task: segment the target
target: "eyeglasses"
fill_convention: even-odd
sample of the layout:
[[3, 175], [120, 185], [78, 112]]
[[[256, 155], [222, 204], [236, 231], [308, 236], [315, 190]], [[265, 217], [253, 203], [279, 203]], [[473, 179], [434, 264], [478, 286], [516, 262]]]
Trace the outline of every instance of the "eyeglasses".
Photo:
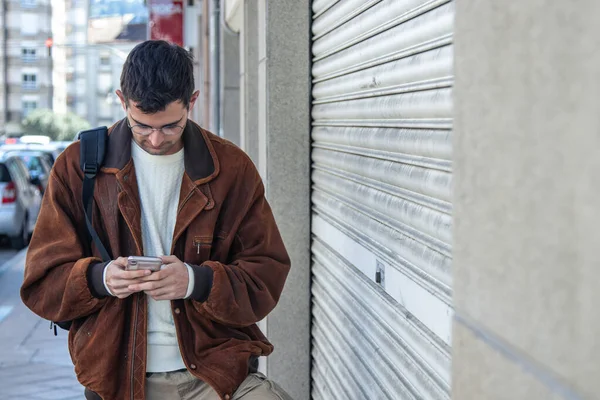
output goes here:
[[143, 125], [135, 125], [131, 126], [129, 119], [127, 117], [127, 124], [128, 126], [134, 134], [142, 136], [147, 136], [151, 135], [155, 131], [160, 131], [166, 136], [174, 136], [178, 135], [186, 128], [175, 124], [171, 125], [164, 126], [160, 128], [154, 128], [149, 126]]

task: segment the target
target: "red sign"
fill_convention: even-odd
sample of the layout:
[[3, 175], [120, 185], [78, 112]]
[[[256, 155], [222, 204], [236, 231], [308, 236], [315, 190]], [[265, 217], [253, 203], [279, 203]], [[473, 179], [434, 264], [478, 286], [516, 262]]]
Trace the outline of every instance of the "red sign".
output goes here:
[[148, 0], [149, 10], [150, 40], [163, 40], [183, 46], [183, 34], [184, 30], [183, 21], [183, 9], [184, 7], [183, 0]]

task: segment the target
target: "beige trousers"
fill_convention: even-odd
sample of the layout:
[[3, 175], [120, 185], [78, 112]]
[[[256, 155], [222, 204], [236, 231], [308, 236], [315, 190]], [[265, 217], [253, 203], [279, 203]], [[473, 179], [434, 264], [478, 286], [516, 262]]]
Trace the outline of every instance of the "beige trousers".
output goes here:
[[[147, 374], [146, 383], [146, 400], [219, 400], [217, 393], [207, 384], [197, 379], [186, 370], [172, 372]], [[260, 373], [251, 373], [243, 382], [230, 398], [230, 400], [293, 400], [283, 389]]]

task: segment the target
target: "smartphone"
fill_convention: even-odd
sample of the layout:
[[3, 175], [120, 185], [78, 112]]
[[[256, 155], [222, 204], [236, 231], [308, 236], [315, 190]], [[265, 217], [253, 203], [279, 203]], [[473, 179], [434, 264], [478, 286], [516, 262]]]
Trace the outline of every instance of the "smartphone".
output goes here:
[[128, 261], [127, 270], [136, 270], [145, 269], [153, 271], [159, 271], [163, 263], [161, 259], [157, 257], [129, 256]]

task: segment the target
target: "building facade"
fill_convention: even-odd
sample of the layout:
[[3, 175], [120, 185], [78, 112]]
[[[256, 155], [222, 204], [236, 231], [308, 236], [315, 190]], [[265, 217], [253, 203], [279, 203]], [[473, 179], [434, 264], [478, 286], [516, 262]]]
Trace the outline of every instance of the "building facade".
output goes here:
[[[220, 121], [207, 109], [208, 126], [243, 147], [257, 165], [294, 265], [279, 305], [260, 325], [275, 346], [275, 352], [260, 367], [298, 399], [588, 399], [597, 398], [598, 348], [595, 331], [600, 321], [593, 305], [600, 300], [595, 284], [600, 278], [595, 252], [600, 214], [596, 213], [599, 129], [597, 75], [599, 61], [596, 16], [600, 5], [590, 0], [573, 7], [566, 4], [430, 0], [226, 0], [207, 0], [209, 9], [223, 18], [218, 34], [205, 39], [215, 47], [220, 76], [209, 83], [219, 84]], [[236, 58], [239, 64], [237, 84], [224, 72]], [[239, 85], [238, 111], [226, 97]], [[239, 121], [239, 128], [223, 129], [225, 121]]]
[[3, 27], [1, 35], [0, 60], [2, 60], [0, 79], [0, 134], [16, 134], [21, 133], [21, 122], [33, 110], [40, 108], [53, 108], [52, 59], [45, 42], [52, 37], [52, 8], [50, 0], [3, 0], [2, 5], [2, 12], [0, 18]]
[[54, 19], [55, 47], [54, 68], [55, 92], [55, 109], [57, 113], [72, 112], [85, 119], [93, 126], [111, 125], [115, 121], [123, 118], [124, 114], [115, 92], [120, 86], [120, 74], [127, 55], [134, 46], [147, 38], [147, 11], [142, 1], [124, 2], [77, 0], [56, 1]]

